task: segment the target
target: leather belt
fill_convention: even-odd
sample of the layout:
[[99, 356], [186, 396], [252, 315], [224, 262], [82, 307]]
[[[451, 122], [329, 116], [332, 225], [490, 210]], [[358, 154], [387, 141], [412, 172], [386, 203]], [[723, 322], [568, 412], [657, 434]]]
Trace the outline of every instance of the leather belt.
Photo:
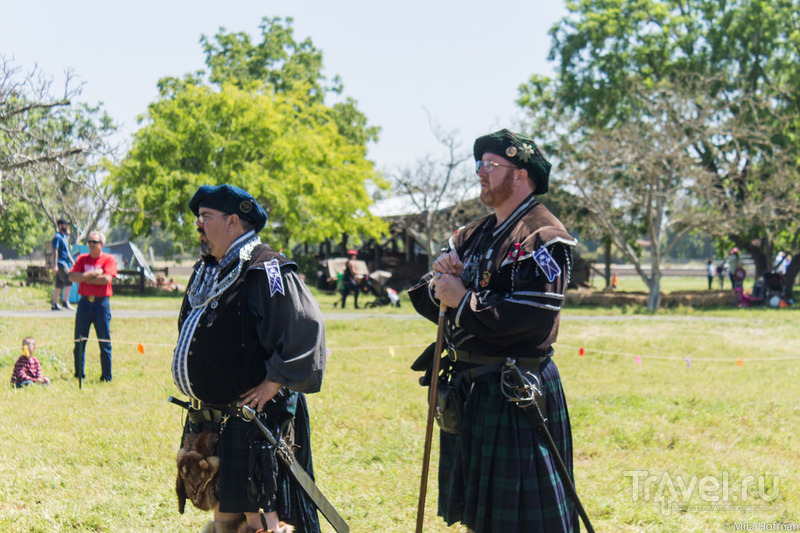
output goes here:
[[499, 366], [504, 365], [509, 356], [516, 360], [518, 365], [522, 368], [532, 368], [537, 369], [543, 359], [551, 354], [540, 356], [530, 356], [522, 357], [509, 355], [503, 356], [488, 356], [470, 353], [465, 351], [448, 348], [447, 356], [450, 361], [482, 366]]
[[483, 375], [502, 371], [509, 357], [515, 360], [515, 365], [522, 370], [534, 376], [540, 394], [534, 398], [543, 417], [546, 417], [546, 398], [544, 394], [543, 385], [539, 369], [543, 359], [552, 355], [552, 349], [544, 356], [523, 357], [505, 356], [484, 356], [448, 348], [448, 357], [451, 361], [465, 363], [476, 367], [464, 370], [458, 373], [458, 381], [465, 380], [469, 382]]
[[222, 423], [228, 416], [241, 416], [241, 409], [235, 403], [224, 405], [209, 404], [196, 399], [190, 399], [189, 403], [188, 414], [189, 418], [193, 423], [198, 424], [205, 422], [211, 422], [217, 424]]
[[87, 300], [90, 302], [101, 301], [109, 297], [105, 296], [82, 296], [82, 298]]

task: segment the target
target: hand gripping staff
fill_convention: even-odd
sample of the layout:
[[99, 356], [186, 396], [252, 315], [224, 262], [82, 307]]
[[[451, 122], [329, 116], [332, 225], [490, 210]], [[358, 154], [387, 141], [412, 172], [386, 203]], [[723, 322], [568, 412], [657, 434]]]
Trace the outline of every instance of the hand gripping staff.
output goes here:
[[416, 526], [416, 533], [422, 532], [430, 457], [433, 426], [438, 388], [438, 376], [440, 369], [440, 361], [443, 348], [443, 340], [445, 324], [445, 318], [446, 304], [440, 304], [438, 320], [436, 344], [434, 352], [428, 403], [429, 403], [424, 450]]
[[[506, 361], [502, 376], [502, 383], [504, 391], [508, 399], [522, 409], [532, 425], [541, 436], [552, 456], [562, 481], [570, 497], [573, 501], [588, 533], [594, 533], [594, 530], [580, 501], [575, 488], [556, 446], [547, 428], [544, 416], [535, 400], [535, 396], [543, 394], [532, 382], [523, 376], [514, 359], [509, 357]], [[507, 376], [511, 376], [512, 383], [507, 382]]]
[[[322, 493], [308, 474], [295, 460], [291, 447], [282, 439], [277, 439], [259, 419], [256, 411], [245, 405], [240, 408], [240, 417], [247, 422], [254, 422], [265, 437], [267, 441], [276, 451], [277, 456], [286, 467], [292, 477], [312, 501], [337, 533], [349, 533], [350, 529], [348, 525]], [[167, 400], [189, 410], [190, 404], [177, 399], [170, 396]]]

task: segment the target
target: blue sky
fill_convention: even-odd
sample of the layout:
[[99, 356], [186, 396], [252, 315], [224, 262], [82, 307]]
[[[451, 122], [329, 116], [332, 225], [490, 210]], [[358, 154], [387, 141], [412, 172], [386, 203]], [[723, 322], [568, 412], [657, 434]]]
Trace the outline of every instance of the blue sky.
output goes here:
[[408, 0], [404, 2], [295, 0], [290, 1], [252, 0], [141, 0], [124, 2], [113, 0], [36, 1], [0, 0], [0, 55], [26, 70], [35, 65], [58, 80], [68, 68], [85, 83], [81, 100], [91, 103], [102, 102], [109, 113], [121, 126], [123, 138], [127, 139], [137, 129], [136, 118], [155, 97], [158, 78], [182, 75], [204, 67], [199, 37], [216, 33], [220, 27], [256, 36], [262, 16], [293, 17], [296, 40], [308, 37], [323, 51], [326, 76], [340, 75], [346, 95], [354, 98], [371, 123], [383, 129], [378, 143], [370, 147], [369, 156], [387, 172], [427, 155], [443, 155], [430, 130], [426, 111], [445, 130], [458, 132], [461, 148], [468, 152], [475, 137], [513, 124], [521, 117], [514, 103], [518, 87], [533, 74], [551, 74], [554, 66], [546, 60], [551, 43], [547, 30], [566, 14], [564, 0], [496, 0], [492, 3], [474, 0]]

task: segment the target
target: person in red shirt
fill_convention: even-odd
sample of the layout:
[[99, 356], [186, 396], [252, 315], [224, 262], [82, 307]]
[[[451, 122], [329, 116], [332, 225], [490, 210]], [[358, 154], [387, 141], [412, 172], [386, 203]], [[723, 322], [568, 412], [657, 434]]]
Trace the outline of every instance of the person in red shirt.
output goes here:
[[91, 324], [94, 326], [100, 349], [101, 369], [101, 381], [112, 381], [112, 352], [110, 334], [110, 325], [111, 315], [109, 298], [112, 294], [112, 280], [117, 274], [117, 264], [113, 256], [102, 251], [106, 238], [100, 231], [92, 231], [88, 238], [89, 253], [79, 255], [70, 272], [70, 281], [79, 283], [78, 292], [80, 296], [76, 313], [74, 358], [75, 368], [75, 378], [84, 379], [85, 346]]
[[23, 353], [16, 362], [13, 371], [11, 379], [11, 384], [16, 387], [19, 388], [35, 383], [40, 384], [49, 384], [50, 380], [43, 375], [39, 361], [33, 355], [37, 347], [36, 340], [32, 337], [27, 337], [22, 341]]

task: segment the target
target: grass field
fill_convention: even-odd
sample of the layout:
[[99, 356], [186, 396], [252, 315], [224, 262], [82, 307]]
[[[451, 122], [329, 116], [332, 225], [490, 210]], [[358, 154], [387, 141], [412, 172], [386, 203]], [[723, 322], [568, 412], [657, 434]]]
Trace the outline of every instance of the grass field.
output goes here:
[[[629, 315], [615, 310], [565, 310], [556, 353], [572, 417], [577, 489], [597, 531], [725, 531], [737, 524], [800, 523], [800, 443], [797, 429], [800, 406], [800, 313], [795, 309], [735, 309], [707, 312]], [[174, 493], [175, 455], [182, 423], [182, 411], [165, 399], [176, 392], [168, 370], [177, 329], [175, 318], [114, 318], [114, 383], [99, 383], [99, 353], [92, 339], [87, 346], [87, 380], [80, 391], [72, 376], [72, 315], [54, 312], [44, 318], [0, 317], [0, 373], [7, 381], [24, 336], [34, 335], [40, 344], [37, 355], [52, 383], [49, 387], [0, 388], [0, 531], [124, 531], [197, 532], [209, 515], [190, 507], [179, 516]], [[408, 365], [435, 336], [435, 326], [414, 317], [406, 300], [401, 309], [379, 308], [354, 321], [333, 308], [334, 295], [318, 295], [325, 315], [330, 356], [322, 392], [309, 396], [312, 421], [312, 440], [318, 484], [356, 532], [406, 532], [414, 528], [426, 413], [425, 393]], [[0, 289], [0, 309], [45, 309], [49, 289], [10, 286]], [[178, 297], [114, 297], [112, 309], [178, 309]], [[425, 523], [425, 532], [463, 531], [446, 527], [435, 515], [435, 475], [431, 479]]]

